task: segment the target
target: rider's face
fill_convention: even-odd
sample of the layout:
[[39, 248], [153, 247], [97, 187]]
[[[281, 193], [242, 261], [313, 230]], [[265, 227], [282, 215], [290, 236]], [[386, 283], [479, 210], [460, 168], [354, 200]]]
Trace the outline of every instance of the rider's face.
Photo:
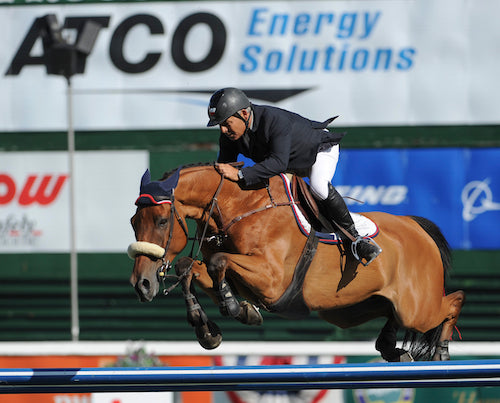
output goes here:
[[[241, 119], [234, 116], [230, 116], [227, 120], [220, 124], [220, 131], [231, 140], [235, 141], [241, 138], [241, 136], [245, 133], [246, 127], [245, 122]], [[249, 116], [248, 112], [245, 110], [241, 110], [240, 114], [245, 120], [248, 120]]]

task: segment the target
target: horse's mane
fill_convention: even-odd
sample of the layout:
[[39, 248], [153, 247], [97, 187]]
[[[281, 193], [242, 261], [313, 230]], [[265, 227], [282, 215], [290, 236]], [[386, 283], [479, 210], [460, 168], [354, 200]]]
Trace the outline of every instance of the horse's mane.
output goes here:
[[[188, 168], [199, 167], [205, 167], [214, 166], [215, 162], [211, 161], [213, 162], [202, 162], [186, 164], [181, 166], [182, 169]], [[174, 173], [180, 168], [178, 167], [169, 171], [165, 172], [160, 180], [164, 180]]]

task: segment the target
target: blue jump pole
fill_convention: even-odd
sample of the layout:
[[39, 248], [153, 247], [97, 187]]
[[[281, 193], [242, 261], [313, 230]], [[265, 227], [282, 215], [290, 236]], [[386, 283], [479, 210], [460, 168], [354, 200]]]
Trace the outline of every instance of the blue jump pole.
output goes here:
[[79, 368], [29, 369], [0, 369], [0, 394], [27, 393], [62, 393], [133, 391], [197, 391], [330, 389], [426, 387], [481, 386], [500, 386], [500, 360], [397, 363], [345, 364], [307, 366], [297, 365], [275, 366], [191, 367], [117, 368]]

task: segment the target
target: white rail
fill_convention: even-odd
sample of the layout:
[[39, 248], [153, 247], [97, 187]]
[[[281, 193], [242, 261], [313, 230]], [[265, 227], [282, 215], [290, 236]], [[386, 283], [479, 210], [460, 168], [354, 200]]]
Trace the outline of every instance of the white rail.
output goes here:
[[[352, 356], [380, 356], [374, 346], [375, 342], [224, 342], [216, 350], [205, 350], [196, 342], [136, 341], [115, 341], [105, 342], [83, 341], [74, 342], [70, 341], [52, 341], [48, 342], [0, 342], [0, 356], [42, 356], [53, 355], [57, 356], [74, 355], [90, 356], [109, 355], [122, 355], [134, 348], [143, 347], [147, 352], [165, 356], [213, 356], [236, 355], [256, 355], [289, 356], [297, 355], [306, 356], [331, 355]], [[462, 357], [466, 356], [479, 357], [500, 357], [500, 342], [473, 342], [451, 341], [450, 346], [450, 353], [452, 357]]]

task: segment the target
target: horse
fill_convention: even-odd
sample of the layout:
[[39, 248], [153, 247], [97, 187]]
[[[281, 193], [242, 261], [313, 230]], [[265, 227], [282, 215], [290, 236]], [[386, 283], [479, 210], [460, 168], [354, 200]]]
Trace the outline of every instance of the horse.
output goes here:
[[[283, 175], [272, 177], [260, 186], [249, 188], [220, 176], [213, 163], [182, 166], [167, 173], [158, 181], [152, 181], [149, 170], [142, 176], [137, 208], [131, 222], [137, 241], [128, 246], [128, 254], [135, 261], [130, 281], [141, 301], [150, 301], [159, 293], [162, 280], [173, 276], [177, 282], [169, 288], [181, 285], [187, 309], [188, 322], [193, 326], [199, 343], [206, 349], [217, 348], [222, 340], [221, 330], [207, 316], [197, 298], [196, 287], [202, 288], [218, 306], [222, 314], [249, 325], [262, 325], [261, 309], [292, 319], [304, 318], [315, 310], [321, 319], [341, 328], [349, 328], [379, 317], [388, 318], [376, 340], [375, 347], [386, 361], [449, 360], [448, 344], [465, 300], [465, 294], [462, 290], [445, 295], [445, 277], [451, 266], [451, 251], [446, 239], [435, 224], [422, 217], [393, 215], [382, 212], [367, 212], [359, 216], [374, 223], [377, 229], [376, 241], [383, 251], [369, 266], [363, 266], [341, 242], [311, 242], [313, 230], [306, 236], [295, 220], [293, 208], [296, 201], [290, 200]], [[198, 254], [178, 258], [175, 265], [171, 263], [191, 239], [199, 241]], [[197, 237], [190, 238], [186, 220], [195, 220]], [[396, 348], [399, 328], [406, 331], [402, 348]], [[174, 267], [176, 275], [167, 274]]]

